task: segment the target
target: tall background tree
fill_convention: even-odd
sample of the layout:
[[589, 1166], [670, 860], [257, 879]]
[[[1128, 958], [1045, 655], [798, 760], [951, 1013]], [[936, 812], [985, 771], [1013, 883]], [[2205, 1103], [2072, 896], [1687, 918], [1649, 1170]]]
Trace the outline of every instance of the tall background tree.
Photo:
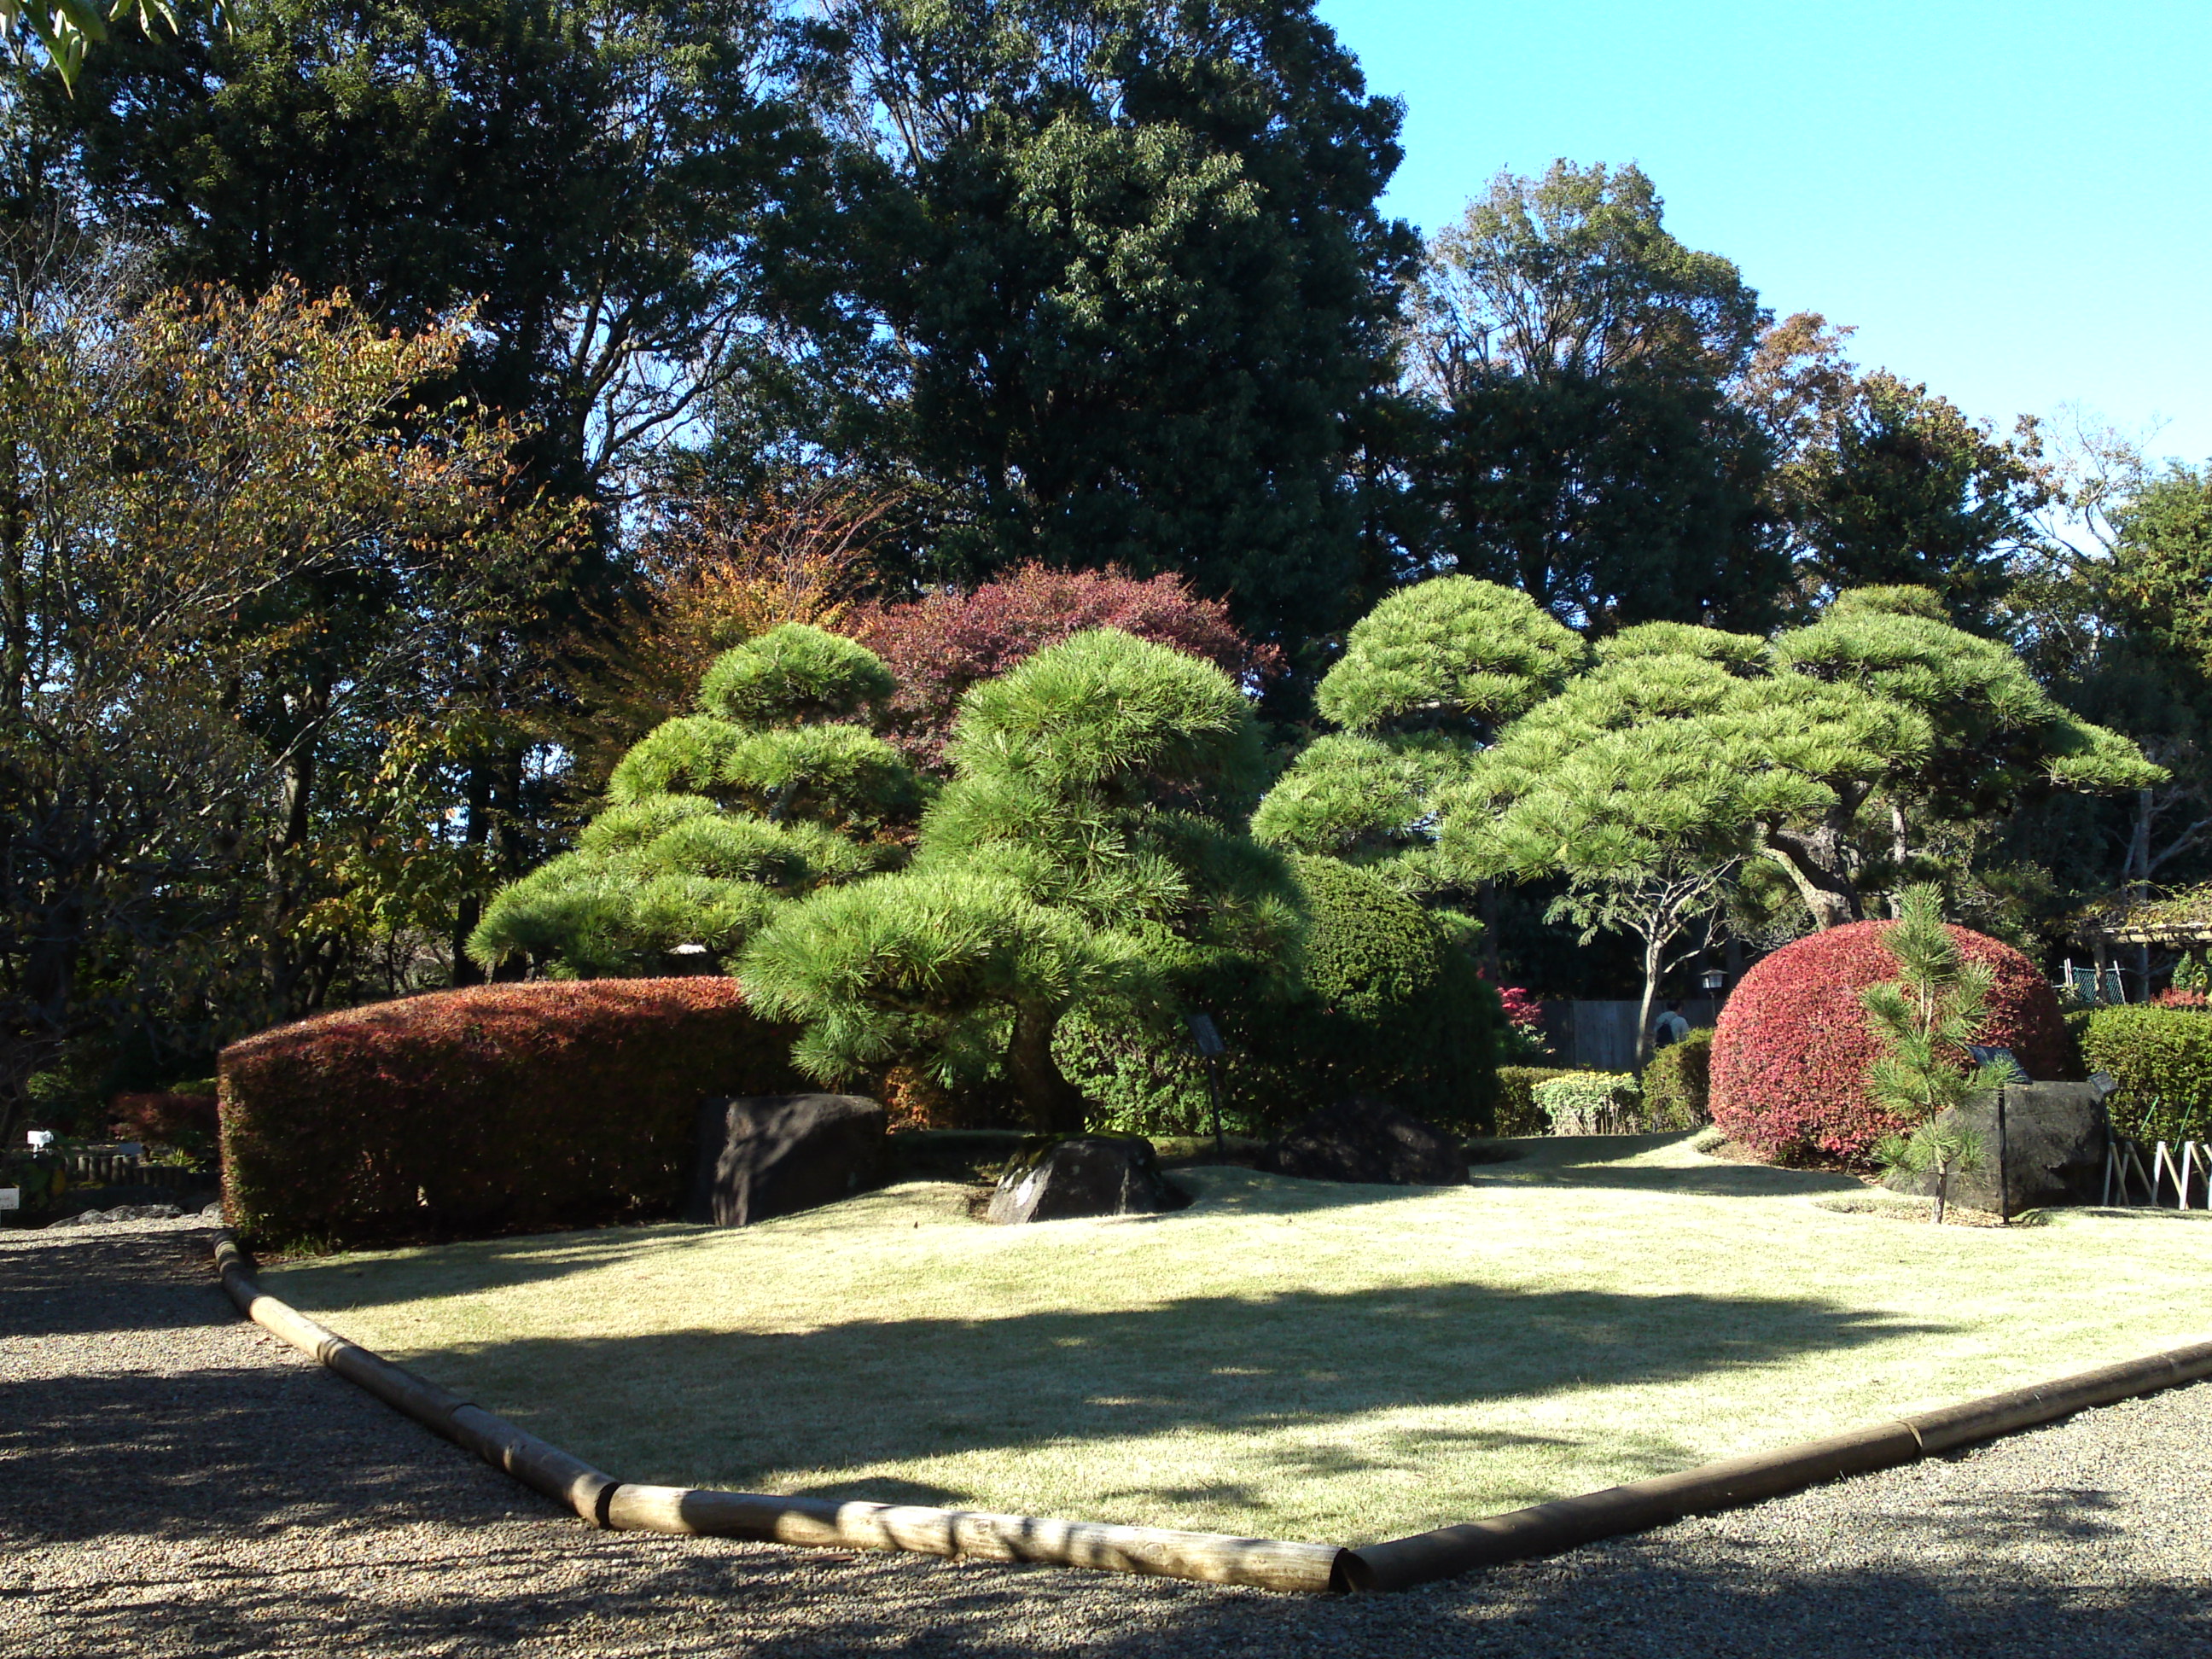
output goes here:
[[1407, 342], [1408, 366], [1434, 411], [1436, 447], [1418, 463], [1416, 491], [1431, 510], [1425, 549], [1431, 562], [1517, 587], [1563, 621], [1599, 631], [1655, 618], [1754, 627], [1771, 620], [1787, 572], [1762, 489], [1770, 453], [1764, 433], [1729, 392], [1751, 360], [1765, 319], [1753, 292], [1726, 258], [1687, 248], [1664, 228], [1661, 198], [1637, 167], [1577, 167], [1562, 160], [1537, 179], [1502, 173], [1460, 222], [1431, 239]]
[[510, 607], [562, 574], [564, 514], [516, 488], [508, 459], [514, 433], [474, 404], [421, 398], [420, 386], [448, 374], [465, 340], [464, 319], [411, 336], [391, 335], [338, 301], [311, 301], [286, 286], [253, 301], [221, 290], [159, 295], [119, 316], [120, 273], [80, 253], [76, 264], [0, 263], [0, 1130], [43, 1076], [205, 1066], [219, 1042], [330, 1000], [405, 988], [373, 971], [377, 950], [438, 924], [456, 888], [483, 876], [428, 805], [441, 755], [487, 716], [453, 659], [454, 640], [494, 637], [512, 623]]
[[925, 574], [971, 580], [1019, 562], [1181, 573], [1260, 641], [1300, 645], [1356, 616], [1364, 602], [1355, 496], [1347, 477], [1351, 421], [1373, 391], [1392, 379], [1389, 330], [1416, 240], [1376, 205], [1399, 159], [1397, 105], [1367, 94], [1356, 63], [1304, 0], [1079, 0], [1073, 4], [1023, 0], [842, 0], [829, 9], [824, 64], [843, 148], [851, 307], [884, 344], [885, 400], [851, 413], [832, 445], [907, 471], [927, 488]]

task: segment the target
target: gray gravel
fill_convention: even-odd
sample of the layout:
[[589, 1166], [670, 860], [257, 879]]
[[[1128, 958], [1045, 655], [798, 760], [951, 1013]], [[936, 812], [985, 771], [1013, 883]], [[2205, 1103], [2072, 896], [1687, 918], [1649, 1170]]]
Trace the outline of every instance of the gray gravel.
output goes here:
[[236, 1318], [209, 1274], [207, 1224], [191, 1218], [0, 1237], [0, 1654], [25, 1656], [287, 1654], [530, 1655], [1923, 1655], [1977, 1649], [1991, 1656], [2212, 1654], [2212, 1384], [2121, 1405], [1973, 1452], [1394, 1598], [1311, 1600], [1108, 1576], [592, 1532]]

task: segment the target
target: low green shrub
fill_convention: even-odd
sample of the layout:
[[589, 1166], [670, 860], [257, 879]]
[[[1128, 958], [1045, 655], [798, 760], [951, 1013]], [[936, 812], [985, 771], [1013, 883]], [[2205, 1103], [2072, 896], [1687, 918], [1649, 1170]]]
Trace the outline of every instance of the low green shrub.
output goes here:
[[1676, 1042], [1657, 1050], [1641, 1078], [1645, 1122], [1653, 1133], [1692, 1130], [1710, 1121], [1710, 1066], [1714, 1028], [1695, 1028]]
[[2109, 1073], [2120, 1085], [2106, 1103], [2114, 1131], [2124, 1137], [2147, 1141], [2212, 1140], [2212, 1016], [2200, 1012], [2139, 1006], [2100, 1007], [2091, 1012], [2080, 1034], [2083, 1057], [2088, 1070]]
[[505, 984], [444, 992], [336, 1012], [260, 1033], [221, 1054], [222, 1171], [227, 1214], [258, 1243], [284, 1248], [327, 1249], [588, 1225], [675, 1215], [686, 1193], [698, 1103], [710, 1096], [796, 1092], [812, 1087], [789, 1064], [793, 1030], [756, 1018], [733, 980], [707, 975], [692, 978]]
[[1553, 1134], [1589, 1134], [1632, 1133], [1642, 1126], [1642, 1094], [1637, 1080], [1632, 1074], [1571, 1071], [1536, 1085], [1533, 1091], [1536, 1105], [1544, 1112]]
[[1551, 1119], [1537, 1103], [1534, 1091], [1552, 1080], [1577, 1075], [1571, 1068], [1505, 1066], [1497, 1071], [1498, 1100], [1495, 1133], [1499, 1136], [1539, 1136], [1551, 1133]]

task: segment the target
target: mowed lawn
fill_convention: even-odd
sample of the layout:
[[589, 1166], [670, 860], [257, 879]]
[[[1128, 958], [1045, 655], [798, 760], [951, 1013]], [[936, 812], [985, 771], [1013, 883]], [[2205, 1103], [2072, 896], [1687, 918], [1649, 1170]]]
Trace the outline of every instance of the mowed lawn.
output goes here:
[[267, 1287], [331, 1325], [629, 1480], [925, 1503], [1357, 1544], [1792, 1441], [2205, 1338], [2212, 1229], [2203, 1216], [2079, 1212], [2011, 1230], [1931, 1225], [1821, 1208], [1857, 1182], [1711, 1161], [1680, 1139], [1521, 1143], [1528, 1157], [1480, 1168], [1466, 1188], [1412, 1189], [1309, 1183], [1217, 1167], [1177, 1173], [1198, 1201], [1173, 1215], [996, 1228], [969, 1220], [960, 1187], [913, 1183], [744, 1231], [664, 1224], [325, 1259], [266, 1272]]

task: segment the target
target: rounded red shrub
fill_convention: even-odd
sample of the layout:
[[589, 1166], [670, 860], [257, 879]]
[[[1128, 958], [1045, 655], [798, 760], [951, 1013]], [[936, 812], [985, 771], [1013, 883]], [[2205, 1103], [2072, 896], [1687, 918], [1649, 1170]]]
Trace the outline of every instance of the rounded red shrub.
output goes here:
[[[1814, 933], [1771, 954], [1749, 970], [1732, 993], [1717, 1024], [1711, 1061], [1711, 1111], [1716, 1126], [1764, 1157], [1784, 1159], [1822, 1154], [1849, 1159], [1863, 1158], [1875, 1140], [1905, 1126], [1869, 1098], [1864, 1085], [1866, 1068], [1881, 1050], [1857, 994], [1865, 987], [1899, 977], [1898, 963], [1880, 942], [1892, 922], [1865, 921]], [[1996, 973], [1981, 1040], [2010, 1048], [2032, 1077], [2042, 1080], [2076, 1076], [2079, 1069], [2053, 989], [2027, 957], [1996, 939], [1954, 926], [1949, 930], [1967, 958], [1988, 964]]]
[[220, 1057], [222, 1148], [226, 1214], [263, 1243], [325, 1248], [547, 1230], [673, 1216], [684, 1198], [699, 1102], [713, 1096], [786, 1093], [811, 1087], [788, 1060], [794, 1029], [756, 1018], [733, 979], [704, 976], [500, 984], [432, 994], [325, 1014], [264, 1032], [226, 1048]]

